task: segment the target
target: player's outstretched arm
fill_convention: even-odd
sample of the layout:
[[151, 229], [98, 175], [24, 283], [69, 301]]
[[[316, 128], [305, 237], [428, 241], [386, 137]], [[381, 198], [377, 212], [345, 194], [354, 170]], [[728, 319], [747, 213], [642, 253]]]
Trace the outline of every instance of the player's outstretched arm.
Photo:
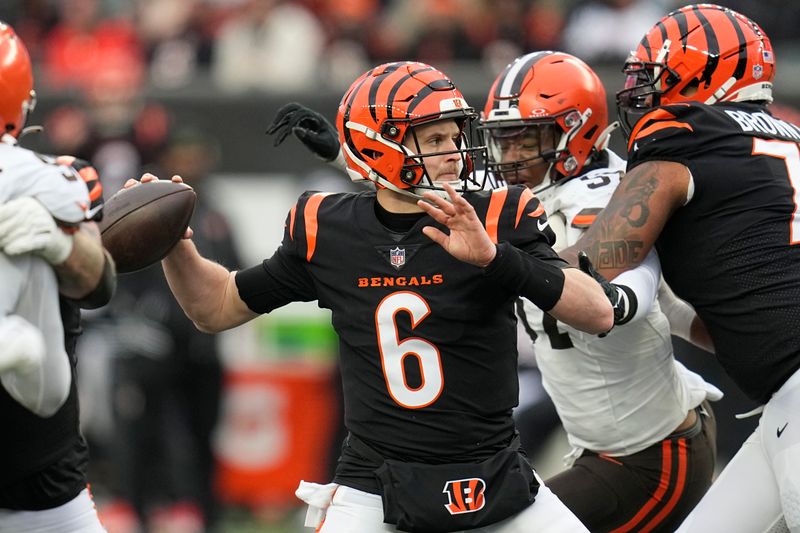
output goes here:
[[450, 201], [430, 192], [424, 194], [425, 199], [418, 203], [433, 219], [449, 228], [449, 235], [431, 226], [423, 227], [423, 232], [459, 260], [486, 269], [486, 273], [530, 300], [555, 318], [576, 328], [591, 333], [601, 333], [610, 330], [613, 325], [613, 311], [609, 301], [599, 284], [589, 276], [576, 269], [564, 269], [531, 256], [507, 244], [495, 246], [471, 205], [448, 184], [443, 184], [449, 195]]
[[[209, 333], [214, 333], [235, 327], [256, 317], [257, 313], [251, 311], [240, 297], [235, 281], [235, 272], [231, 272], [221, 265], [201, 256], [191, 239], [192, 231], [189, 227], [184, 236], [162, 261], [162, 266], [171, 291], [189, 319], [193, 321], [199, 330]], [[158, 181], [157, 177], [151, 174], [146, 174], [141, 177], [141, 182]], [[129, 180], [124, 187], [137, 186], [137, 180]], [[177, 182], [184, 181], [178, 176], [173, 176], [172, 181]]]
[[583, 250], [588, 256], [595, 267], [606, 279], [613, 279], [623, 272], [636, 266], [644, 260], [671, 214], [686, 202], [690, 176], [689, 170], [683, 164], [661, 161], [648, 161], [629, 171], [614, 193], [608, 205], [575, 244], [561, 251], [560, 255], [572, 264], [577, 265], [577, 253]]

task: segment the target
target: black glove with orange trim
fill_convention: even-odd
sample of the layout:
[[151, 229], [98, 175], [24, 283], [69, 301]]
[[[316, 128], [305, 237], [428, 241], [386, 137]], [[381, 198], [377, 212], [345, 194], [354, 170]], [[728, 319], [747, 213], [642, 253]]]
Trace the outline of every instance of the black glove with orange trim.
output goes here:
[[280, 145], [290, 133], [291, 133], [312, 152], [325, 161], [330, 162], [337, 158], [340, 150], [340, 146], [336, 129], [324, 116], [317, 112], [296, 102], [292, 102], [281, 107], [265, 133], [269, 135], [275, 135], [274, 146]]

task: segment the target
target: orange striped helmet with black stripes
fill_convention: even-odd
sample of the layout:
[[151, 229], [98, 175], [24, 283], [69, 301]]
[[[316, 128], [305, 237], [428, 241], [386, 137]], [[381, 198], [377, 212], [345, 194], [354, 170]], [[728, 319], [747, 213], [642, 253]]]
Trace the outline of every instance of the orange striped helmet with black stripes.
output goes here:
[[509, 183], [524, 183], [530, 187], [547, 186], [563, 178], [577, 175], [596, 151], [605, 148], [608, 131], [608, 108], [604, 86], [594, 71], [577, 57], [562, 52], [542, 51], [521, 56], [508, 65], [495, 80], [487, 99], [480, 126], [488, 152], [488, 167], [491, 173]]
[[[478, 183], [474, 162], [481, 154], [483, 147], [470, 148], [471, 123], [477, 116], [473, 108], [469, 107], [462, 94], [445, 74], [427, 64], [416, 62], [394, 62], [381, 65], [366, 72], [353, 83], [340, 102], [337, 118], [337, 129], [350, 176], [355, 181], [369, 179], [378, 186], [418, 197], [424, 189], [442, 189], [425, 172], [425, 158], [458, 152], [462, 159], [458, 190], [482, 189], [482, 183]], [[442, 120], [456, 120], [461, 132], [456, 149], [445, 152], [423, 153], [409, 149], [404, 143], [414, 134], [414, 127]]]
[[772, 101], [772, 83], [775, 72], [775, 58], [770, 40], [759, 26], [748, 18], [728, 8], [712, 4], [694, 4], [677, 9], [659, 21], [644, 37], [626, 62], [623, 70], [626, 75], [625, 88], [616, 95], [622, 127], [629, 133], [636, 121], [652, 107], [688, 101], [697, 101], [709, 104], [725, 101]]
[[20, 134], [27, 118], [28, 113], [34, 109], [36, 100], [33, 88], [33, 79], [31, 63], [26, 47], [16, 34], [11, 26], [0, 21], [0, 119], [3, 129], [2, 133], [8, 133], [16, 137]]

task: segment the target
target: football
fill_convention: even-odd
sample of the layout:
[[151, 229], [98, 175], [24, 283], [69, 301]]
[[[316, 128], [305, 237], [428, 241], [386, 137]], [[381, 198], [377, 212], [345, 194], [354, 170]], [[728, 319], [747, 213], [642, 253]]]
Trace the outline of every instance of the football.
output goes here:
[[104, 203], [102, 220], [99, 224], [104, 247], [109, 251], [115, 262], [118, 273], [128, 273], [142, 269], [164, 258], [182, 237], [188, 226], [196, 204], [196, 195], [193, 189], [186, 184], [167, 181], [153, 181], [119, 191]]

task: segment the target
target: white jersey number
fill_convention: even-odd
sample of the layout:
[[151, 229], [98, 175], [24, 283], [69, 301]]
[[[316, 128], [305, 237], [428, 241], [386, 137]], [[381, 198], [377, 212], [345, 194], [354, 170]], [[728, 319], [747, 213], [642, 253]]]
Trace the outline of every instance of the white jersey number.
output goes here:
[[790, 245], [800, 244], [800, 217], [798, 217], [798, 210], [800, 210], [800, 151], [797, 143], [793, 142], [776, 140], [767, 140], [754, 137], [753, 150], [753, 155], [766, 155], [783, 159], [787, 169], [788, 178], [793, 191], [793, 196], [794, 210], [792, 214], [790, 225]]
[[[413, 329], [429, 315], [430, 309], [425, 299], [413, 292], [402, 291], [393, 293], [384, 298], [376, 309], [376, 329], [383, 370], [388, 390], [394, 401], [405, 408], [416, 409], [429, 405], [437, 399], [443, 390], [443, 375], [439, 350], [435, 345], [426, 340], [416, 337], [411, 337], [400, 340], [395, 318], [399, 312], [407, 313], [410, 317]], [[421, 384], [415, 388], [408, 385], [405, 373], [406, 357], [414, 357], [419, 366]]]

